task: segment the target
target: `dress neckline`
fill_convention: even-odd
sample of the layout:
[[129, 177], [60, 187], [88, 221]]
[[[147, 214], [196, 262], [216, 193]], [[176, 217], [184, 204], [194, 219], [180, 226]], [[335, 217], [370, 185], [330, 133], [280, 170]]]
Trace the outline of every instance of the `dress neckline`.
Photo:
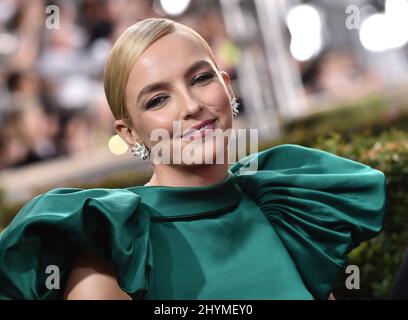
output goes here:
[[232, 171], [228, 170], [228, 175], [222, 181], [205, 186], [187, 187], [157, 186], [136, 186], [125, 188], [141, 196], [141, 202], [153, 208], [151, 216], [155, 217], [168, 218], [202, 215], [211, 215], [221, 213], [231, 209], [239, 203], [242, 197], [242, 192], [236, 183], [235, 179], [235, 175]]

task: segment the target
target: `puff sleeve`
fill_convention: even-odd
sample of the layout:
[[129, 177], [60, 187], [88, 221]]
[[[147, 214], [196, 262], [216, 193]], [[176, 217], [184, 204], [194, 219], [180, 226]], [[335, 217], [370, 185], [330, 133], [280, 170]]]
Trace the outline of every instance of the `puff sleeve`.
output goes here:
[[[142, 299], [148, 288], [151, 267], [153, 267], [149, 234], [150, 220], [148, 209], [141, 203], [141, 197], [125, 189], [95, 189], [57, 188], [35, 197], [22, 208], [10, 224], [0, 235], [0, 299], [58, 299], [63, 297], [65, 284], [70, 270], [70, 263], [76, 254], [84, 250], [94, 253], [112, 265], [120, 287], [135, 299]], [[46, 279], [49, 275], [46, 271], [49, 265], [57, 266], [60, 273], [60, 289], [46, 289]]]
[[[327, 299], [338, 274], [347, 265], [347, 254], [362, 242], [378, 235], [382, 229], [386, 204], [386, 180], [383, 173], [366, 165], [323, 151], [297, 145], [285, 144], [246, 157], [229, 169], [236, 175], [237, 182], [243, 190], [260, 208], [276, 231], [293, 260], [306, 286], [317, 299]], [[244, 168], [257, 168], [246, 173]]]

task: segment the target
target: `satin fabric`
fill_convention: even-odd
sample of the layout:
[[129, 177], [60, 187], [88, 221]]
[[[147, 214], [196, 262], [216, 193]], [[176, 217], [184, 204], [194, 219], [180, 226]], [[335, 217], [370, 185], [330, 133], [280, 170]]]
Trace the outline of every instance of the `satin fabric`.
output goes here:
[[[382, 172], [365, 165], [319, 150], [288, 144], [274, 147], [248, 156], [230, 167], [224, 180], [205, 187], [136, 186], [122, 189], [97, 189], [56, 188], [34, 198], [21, 209], [11, 223], [0, 235], [0, 299], [61, 299], [73, 258], [82, 251], [92, 252], [112, 264], [119, 286], [134, 299], [327, 299], [337, 277], [347, 266], [347, 254], [363, 241], [374, 237], [381, 232], [386, 208], [385, 176]], [[51, 264], [60, 269], [60, 290], [48, 289], [46, 269]]]

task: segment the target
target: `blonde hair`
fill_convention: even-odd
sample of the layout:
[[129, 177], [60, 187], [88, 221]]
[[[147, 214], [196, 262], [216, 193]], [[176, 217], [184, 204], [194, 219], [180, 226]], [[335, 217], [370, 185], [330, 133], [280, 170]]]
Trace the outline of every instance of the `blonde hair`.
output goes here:
[[126, 97], [125, 92], [130, 72], [137, 58], [152, 44], [157, 40], [166, 35], [175, 31], [179, 28], [186, 30], [201, 42], [208, 53], [217, 70], [219, 70], [218, 66], [211, 48], [205, 40], [194, 30], [182, 24], [166, 18], [146, 18], [131, 26], [122, 33], [115, 43], [111, 51], [106, 64], [104, 74], [104, 88], [108, 103], [115, 119], [122, 119], [129, 124], [131, 123], [128, 111], [126, 107]]

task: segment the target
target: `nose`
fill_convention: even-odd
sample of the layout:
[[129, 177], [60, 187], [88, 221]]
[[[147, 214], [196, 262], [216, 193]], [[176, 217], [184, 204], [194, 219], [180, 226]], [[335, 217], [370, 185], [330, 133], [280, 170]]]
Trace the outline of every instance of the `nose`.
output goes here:
[[180, 101], [179, 105], [181, 110], [181, 116], [184, 120], [185, 119], [191, 118], [196, 116], [202, 111], [203, 107], [202, 103], [197, 98], [193, 96], [189, 90], [183, 90], [181, 91], [180, 92]]

